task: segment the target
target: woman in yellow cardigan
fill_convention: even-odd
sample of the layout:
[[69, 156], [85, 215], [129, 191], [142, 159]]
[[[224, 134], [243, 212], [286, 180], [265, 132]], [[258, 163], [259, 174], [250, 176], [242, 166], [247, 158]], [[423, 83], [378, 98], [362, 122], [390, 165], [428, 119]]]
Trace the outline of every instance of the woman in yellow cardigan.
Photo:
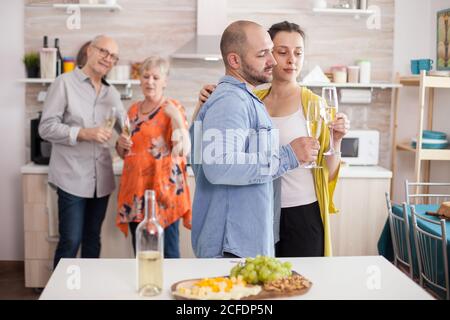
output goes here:
[[[333, 194], [338, 179], [340, 164], [340, 158], [339, 153], [342, 139], [349, 129], [349, 122], [344, 114], [338, 113], [335, 121], [330, 124], [329, 128], [323, 125], [319, 136], [320, 149], [317, 162], [321, 169], [307, 169], [300, 167], [290, 171], [274, 182], [275, 199], [274, 228], [275, 248], [276, 256], [281, 257], [332, 256], [332, 251], [329, 220], [329, 214], [338, 212], [333, 203]], [[277, 62], [273, 70], [273, 80], [270, 88], [262, 90], [256, 90], [255, 94], [263, 101], [275, 127], [279, 128], [280, 145], [286, 144], [295, 138], [301, 136], [307, 136], [305, 116], [308, 102], [320, 98], [307, 88], [298, 86], [297, 79], [303, 66], [304, 56], [304, 33], [298, 25], [285, 21], [274, 25], [268, 30], [274, 44], [273, 55]], [[323, 153], [328, 148], [330, 141], [330, 129], [334, 130], [332, 143], [336, 151], [335, 155], [325, 157]], [[205, 99], [215, 87], [209, 85], [204, 87], [200, 96], [200, 102]]]

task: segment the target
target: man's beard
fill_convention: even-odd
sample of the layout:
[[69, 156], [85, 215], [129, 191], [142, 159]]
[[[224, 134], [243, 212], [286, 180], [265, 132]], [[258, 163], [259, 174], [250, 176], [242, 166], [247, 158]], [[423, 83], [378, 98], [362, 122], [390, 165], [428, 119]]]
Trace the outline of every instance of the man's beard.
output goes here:
[[242, 61], [242, 70], [244, 79], [249, 83], [254, 86], [260, 85], [266, 83], [268, 83], [272, 81], [272, 75], [267, 76], [263, 73], [274, 68], [272, 67], [267, 67], [265, 68], [263, 72], [260, 72], [259, 72], [253, 68], [243, 60]]

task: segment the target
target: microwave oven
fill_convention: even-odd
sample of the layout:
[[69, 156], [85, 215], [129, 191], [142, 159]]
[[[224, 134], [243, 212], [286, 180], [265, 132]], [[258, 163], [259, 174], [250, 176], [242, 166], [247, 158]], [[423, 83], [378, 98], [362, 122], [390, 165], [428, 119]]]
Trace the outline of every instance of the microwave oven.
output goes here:
[[341, 149], [341, 157], [342, 161], [349, 165], [378, 165], [380, 136], [379, 132], [374, 130], [350, 130], [342, 140]]

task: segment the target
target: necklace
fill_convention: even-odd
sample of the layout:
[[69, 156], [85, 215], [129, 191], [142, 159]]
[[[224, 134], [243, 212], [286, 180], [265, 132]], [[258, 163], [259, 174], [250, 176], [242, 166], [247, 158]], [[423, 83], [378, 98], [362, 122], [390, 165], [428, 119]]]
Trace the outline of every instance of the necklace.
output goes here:
[[145, 102], [145, 99], [142, 103], [141, 101], [140, 107], [140, 111], [141, 115], [147, 115], [151, 113], [159, 107], [164, 99], [164, 97], [161, 97], [161, 98], [155, 106], [156, 107], [154, 107], [150, 110], [146, 112], [143, 112], [142, 109], [144, 108], [142, 108]]
[[141, 109], [141, 113], [142, 115], [146, 115], [150, 114], [153, 110], [153, 109], [147, 112], [142, 112], [142, 107]]

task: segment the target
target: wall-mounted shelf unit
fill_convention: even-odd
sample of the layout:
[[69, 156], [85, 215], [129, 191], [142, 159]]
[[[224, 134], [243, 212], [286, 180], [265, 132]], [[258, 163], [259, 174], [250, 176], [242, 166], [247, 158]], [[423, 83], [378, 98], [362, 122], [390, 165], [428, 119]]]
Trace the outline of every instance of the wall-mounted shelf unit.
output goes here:
[[[112, 85], [125, 86], [124, 92], [121, 93], [121, 99], [123, 100], [127, 100], [132, 99], [133, 95], [132, 86], [136, 86], [140, 85], [140, 80], [130, 79], [128, 80], [106, 80]], [[22, 79], [18, 79], [19, 84], [20, 83], [31, 84], [40, 84], [43, 86], [49, 85], [55, 80], [53, 79], [30, 78], [24, 78]]]
[[347, 15], [354, 16], [357, 20], [361, 16], [366, 16], [374, 14], [374, 11], [370, 10], [354, 9], [348, 9], [328, 8], [313, 8], [313, 12], [317, 14], [338, 15]]
[[69, 8], [77, 7], [81, 9], [82, 10], [96, 10], [113, 11], [111, 12], [117, 11], [121, 11], [122, 7], [121, 6], [117, 4], [113, 5], [101, 4], [53, 4], [53, 8], [66, 10]]
[[[422, 71], [420, 76], [415, 76], [401, 77], [397, 74], [397, 79], [398, 83], [404, 86], [412, 86], [419, 87], [419, 120], [416, 140], [418, 145], [414, 149], [409, 142], [397, 142], [398, 115], [399, 93], [398, 87], [393, 93], [394, 113], [394, 123], [392, 139], [393, 150], [392, 155], [392, 170], [394, 174], [392, 179], [391, 194], [397, 167], [397, 151], [406, 151], [415, 154], [415, 165], [414, 176], [415, 182], [428, 182], [430, 177], [430, 160], [450, 161], [450, 149], [426, 149], [422, 148], [423, 133], [424, 129], [432, 130], [433, 117], [434, 89], [439, 88], [450, 89], [450, 77], [427, 76], [425, 71]], [[428, 118], [426, 125], [424, 122], [425, 109], [427, 106]], [[426, 94], [428, 90], [428, 102], [426, 102]]]
[[[422, 149], [420, 158], [423, 160], [450, 160], [450, 149]], [[416, 153], [416, 149], [412, 147], [410, 143], [404, 142], [402, 143], [397, 143], [397, 150], [412, 152]]]
[[21, 79], [18, 79], [18, 82], [22, 83], [37, 84], [48, 84], [53, 82], [54, 80], [55, 79], [37, 78], [25, 78]]
[[270, 14], [287, 15], [291, 14], [296, 15], [303, 13], [304, 12], [298, 9], [294, 9], [264, 8], [234, 8], [232, 9], [228, 8], [227, 11], [230, 14], [238, 13], [255, 14]]
[[[23, 79], [18, 79], [18, 82], [22, 83], [33, 84], [48, 84], [52, 83], [55, 79], [34, 78], [25, 78]], [[140, 80], [130, 79], [128, 80], [107, 80], [109, 84], [116, 85], [138, 85], [140, 84]]]
[[374, 83], [337, 83], [329, 82], [331, 83], [319, 82], [315, 83], [315, 82], [308, 83], [300, 82], [299, 84], [300, 86], [313, 87], [320, 87], [333, 86], [337, 88], [378, 88], [382, 89], [393, 88], [397, 88], [402, 87], [402, 85], [397, 83], [387, 83], [382, 82]]

